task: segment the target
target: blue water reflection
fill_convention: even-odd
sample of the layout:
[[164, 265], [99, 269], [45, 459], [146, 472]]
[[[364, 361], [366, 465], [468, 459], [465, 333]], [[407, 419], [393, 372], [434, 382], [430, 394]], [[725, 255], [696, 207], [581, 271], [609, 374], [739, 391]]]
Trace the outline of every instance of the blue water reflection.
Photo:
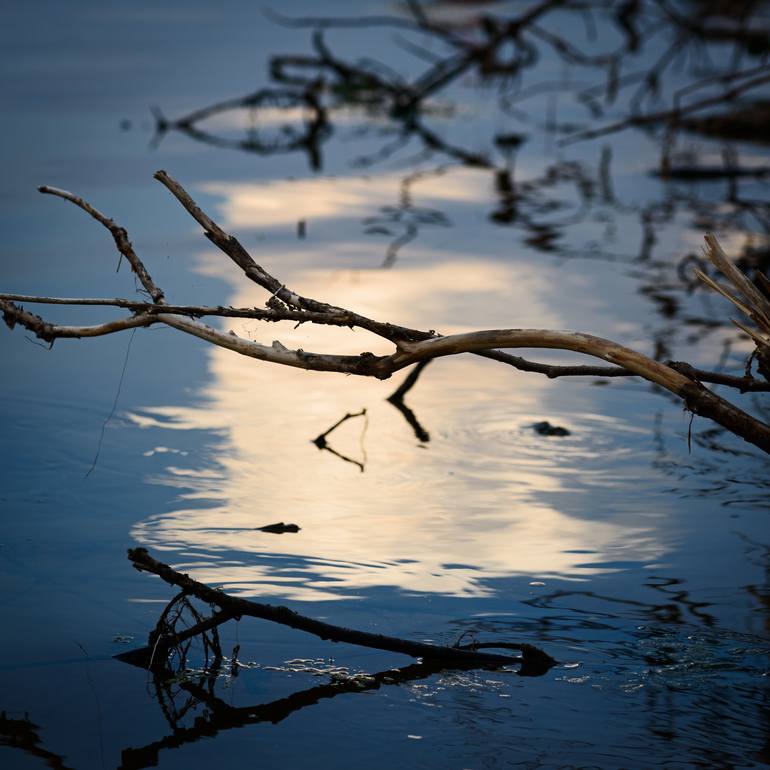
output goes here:
[[[383, 383], [264, 365], [155, 327], [129, 335], [39, 348], [17, 330], [0, 334], [0, 460], [2, 464], [0, 558], [4, 631], [0, 641], [0, 765], [29, 769], [54, 760], [71, 767], [233, 765], [256, 752], [266, 766], [364, 767], [751, 766], [769, 762], [767, 710], [768, 606], [768, 461], [638, 381], [548, 380], [469, 356], [430, 363], [405, 399], [419, 430], [386, 400], [407, 373]], [[171, 130], [154, 146], [153, 103], [169, 118], [268, 85], [268, 56], [306, 50], [308, 34], [266, 21], [252, 4], [77, 3], [12, 4], [0, 34], [0, 78], [9, 106], [1, 149], [2, 290], [70, 296], [134, 296], [134, 280], [118, 264], [110, 238], [79, 210], [33, 191], [43, 182], [75, 190], [127, 227], [154, 278], [173, 300], [260, 307], [268, 297], [200, 236], [199, 229], [150, 176], [164, 166], [266, 266], [296, 291], [376, 318], [443, 332], [514, 326], [579, 329], [699, 364], [738, 370], [750, 348], [725, 322], [729, 311], [712, 297], [686, 291], [675, 267], [715, 222], [730, 254], [763, 239], [756, 222], [727, 217], [723, 188], [666, 182], [653, 175], [660, 149], [652, 137], [632, 132], [562, 150], [544, 130], [550, 101], [527, 103], [531, 119], [523, 127], [493, 110], [498, 95], [485, 86], [463, 82], [429, 117], [447, 140], [477, 149], [512, 126], [532, 133], [515, 158], [518, 199], [500, 172], [514, 152], [498, 143], [496, 165], [468, 167], [447, 156], [426, 158], [414, 136], [398, 153], [384, 154], [389, 121], [353, 106], [340, 110], [322, 148], [323, 172], [311, 172], [305, 152], [256, 155], [216, 147]], [[538, 680], [485, 670], [366, 679], [408, 660], [243, 621], [223, 631], [223, 650], [240, 645], [240, 675], [191, 672], [168, 689], [110, 656], [144, 642], [171, 591], [129, 568], [124, 549], [138, 543], [184, 572], [235, 594], [284, 602], [307, 614], [361, 629], [450, 644], [462, 635], [536, 642], [561, 662]], [[366, 332], [226, 320], [219, 326], [263, 342], [341, 354], [388, 348]], [[264, 111], [217, 115], [206, 127], [230, 138], [255, 127], [274, 140], [297, 115]], [[339, 56], [405, 57], [392, 36], [359, 31], [339, 34]], [[108, 312], [54, 308], [45, 314], [55, 320], [92, 323]], [[767, 164], [766, 149], [741, 145], [742, 164]], [[364, 409], [329, 435], [327, 452], [312, 442], [345, 414]], [[758, 177], [740, 189], [747, 198], [766, 200], [766, 183]], [[721, 157], [719, 143], [698, 140], [701, 161]], [[545, 419], [569, 435], [540, 436], [532, 426]], [[278, 535], [258, 529], [282, 520], [301, 530]], [[313, 3], [282, 5], [284, 13], [318, 13]], [[330, 15], [351, 13], [349, 3], [325, 3]], [[576, 120], [580, 111], [563, 104], [558, 120]], [[543, 76], [558, 77], [560, 66], [545, 58]], [[741, 402], [761, 413], [762, 401], [746, 395]]]

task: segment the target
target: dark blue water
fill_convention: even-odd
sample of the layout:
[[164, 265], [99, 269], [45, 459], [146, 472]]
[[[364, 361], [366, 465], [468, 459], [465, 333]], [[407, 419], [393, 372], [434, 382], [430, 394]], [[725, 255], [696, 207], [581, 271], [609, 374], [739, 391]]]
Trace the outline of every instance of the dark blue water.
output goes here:
[[[430, 363], [406, 399], [418, 428], [385, 400], [404, 375], [386, 383], [292, 370], [245, 359], [157, 326], [93, 341], [60, 340], [47, 351], [21, 329], [0, 333], [1, 518], [0, 765], [5, 768], [227, 767], [254, 761], [265, 767], [752, 767], [770, 764], [768, 701], [770, 558], [768, 464], [760, 452], [720, 432], [641, 382], [547, 379], [469, 356]], [[554, 110], [561, 121], [587, 119], [564, 94], [527, 101], [525, 117], [499, 110], [497, 88], [467, 77], [437, 98], [430, 125], [447, 139], [480, 152], [500, 131], [530, 134], [515, 164], [525, 218], [506, 225], [491, 169], [468, 167], [439, 152], [428, 158], [414, 139], [391, 154], [380, 152], [394, 137], [385, 118], [354, 107], [338, 110], [317, 172], [303, 151], [256, 154], [214, 146], [172, 130], [155, 142], [151, 104], [170, 117], [268, 85], [270, 55], [310, 52], [310, 33], [269, 22], [252, 4], [77, 3], [6, 4], [0, 43], [3, 94], [0, 290], [64, 296], [134, 296], [135, 285], [106, 232], [71, 205], [36, 193], [39, 183], [72, 189], [127, 228], [138, 253], [172, 302], [261, 306], [268, 297], [239, 274], [151, 175], [164, 167], [266, 267], [297, 291], [384, 320], [443, 332], [517, 326], [586, 330], [637, 348], [739, 373], [749, 346], [732, 330], [722, 301], [685, 288], [675, 268], [714, 226], [731, 254], [764, 237], [756, 220], [725, 217], [724, 185], [666, 183], [651, 175], [661, 155], [656, 139], [634, 132], [560, 149], [544, 127]], [[538, 644], [560, 662], [544, 676], [529, 679], [508, 671], [406, 672], [403, 678], [371, 676], [413, 663], [407, 657], [338, 645], [247, 618], [221, 630], [225, 656], [238, 644], [240, 668], [207, 675], [194, 648], [186, 675], [162, 681], [111, 656], [142, 645], [172, 591], [158, 580], [135, 572], [124, 554], [138, 544], [197, 579], [243, 596], [284, 604], [311, 616], [364, 630], [450, 644], [462, 636]], [[387, 348], [363, 332], [222, 322], [222, 327], [264, 342], [342, 354]], [[394, 30], [361, 29], [328, 34], [339, 57], [368, 55], [414, 75], [426, 65], [403, 51]], [[256, 120], [261, 135], [279, 140], [286, 115], [266, 108], [260, 115], [226, 114], [210, 123], [217, 137], [236, 138]], [[597, 185], [602, 164], [611, 166], [613, 187], [584, 200], [573, 178], [536, 186], [554, 162], [582, 164]], [[52, 320], [87, 324], [115, 315], [110, 310], [40, 308]], [[681, 146], [705, 163], [721, 156], [722, 144], [687, 135]], [[544, 55], [539, 75], [585, 81], [588, 75]], [[328, 438], [336, 456], [311, 442], [345, 413], [367, 409]], [[743, 163], [767, 164], [767, 148], [735, 144]], [[768, 201], [762, 179], [741, 182], [745, 199]], [[300, 525], [300, 532], [275, 535], [255, 529], [279, 521]], [[531, 428], [544, 419], [570, 433], [544, 438]], [[767, 399], [737, 396], [745, 407], [767, 414]], [[282, 5], [284, 13], [320, 13], [314, 3]], [[330, 3], [324, 14], [362, 13], [350, 3]], [[654, 221], [655, 244], [646, 254], [644, 222]], [[555, 16], [553, 29], [569, 29], [570, 18]]]

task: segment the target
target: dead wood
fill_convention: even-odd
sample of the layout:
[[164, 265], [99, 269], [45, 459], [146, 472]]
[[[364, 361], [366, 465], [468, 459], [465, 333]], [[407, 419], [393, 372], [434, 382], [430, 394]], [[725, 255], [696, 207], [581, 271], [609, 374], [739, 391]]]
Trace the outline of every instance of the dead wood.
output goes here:
[[[260, 266], [234, 236], [227, 233], [197, 205], [187, 191], [163, 170], [154, 175], [204, 229], [204, 234], [244, 271], [245, 276], [270, 292], [267, 311], [250, 310], [247, 317], [362, 328], [396, 345], [393, 354], [377, 356], [367, 351], [355, 356], [291, 350], [277, 340], [268, 345], [219, 331], [197, 320], [195, 309], [166, 305], [161, 290], [156, 287], [138, 256], [121, 240], [121, 253], [126, 254], [149, 295], [154, 296], [153, 306], [106, 300], [74, 300], [72, 304], [131, 305], [131, 316], [92, 326], [67, 326], [52, 324], [22, 308], [9, 298], [20, 295], [0, 294], [0, 308], [7, 326], [22, 325], [50, 344], [58, 337], [98, 336], [122, 330], [160, 323], [238, 353], [261, 360], [315, 371], [331, 371], [386, 379], [402, 368], [438, 357], [470, 352], [530, 371], [538, 371], [552, 377], [574, 374], [639, 376], [679, 397], [690, 412], [709, 418], [770, 454], [770, 427], [709, 390], [701, 383], [710, 379], [745, 390], [768, 389], [755, 387], [748, 374], [731, 382], [722, 374], [702, 373], [684, 365], [667, 365], [612, 341], [579, 332], [530, 329], [498, 329], [445, 336], [382, 322], [297, 294]], [[731, 300], [762, 330], [758, 332], [739, 322], [738, 326], [756, 342], [761, 374], [767, 370], [767, 319], [770, 314], [757, 298], [760, 294], [742, 273], [725, 258], [713, 236], [707, 236], [708, 255], [738, 293], [738, 298], [706, 276], [703, 280]], [[501, 347], [569, 350], [603, 360], [613, 367], [557, 367], [528, 361], [496, 349]], [[117, 243], [126, 233], [76, 195], [58, 189], [53, 193], [76, 204], [110, 229]], [[237, 315], [233, 308], [217, 308], [212, 315]], [[68, 301], [55, 298], [30, 298], [34, 301], [49, 301], [66, 305]]]
[[126, 258], [144, 288], [156, 304], [162, 304], [164, 300], [164, 293], [154, 283], [144, 265], [135, 252], [125, 229], [115, 224], [113, 220], [107, 217], [82, 198], [67, 191], [48, 186], [42, 186], [37, 189], [42, 193], [60, 197], [69, 201], [80, 208], [110, 231], [121, 256]]
[[154, 559], [143, 547], [128, 550], [128, 557], [136, 569], [157, 575], [170, 585], [178, 587], [185, 596], [194, 596], [203, 602], [219, 608], [218, 613], [181, 633], [153, 639], [148, 647], [121, 655], [122, 659], [138, 664], [145, 660], [148, 668], [157, 663], [164, 663], [167, 653], [174, 645], [203, 631], [212, 629], [231, 619], [239, 619], [245, 616], [267, 620], [312, 634], [324, 640], [345, 643], [402, 654], [444, 667], [496, 667], [516, 665], [528, 673], [538, 670], [546, 670], [557, 663], [545, 651], [527, 643], [505, 643], [505, 648], [520, 650], [521, 657], [475, 651], [474, 645], [452, 647], [436, 645], [350, 629], [316, 620], [299, 614], [286, 607], [260, 603], [229, 595], [199, 582]]

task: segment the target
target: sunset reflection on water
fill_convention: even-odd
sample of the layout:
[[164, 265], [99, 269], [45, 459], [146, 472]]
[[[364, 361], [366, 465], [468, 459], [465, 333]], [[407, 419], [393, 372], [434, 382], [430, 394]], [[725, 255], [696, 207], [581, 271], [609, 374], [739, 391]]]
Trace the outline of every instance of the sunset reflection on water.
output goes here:
[[[432, 438], [421, 443], [386, 399], [405, 375], [383, 382], [284, 368], [247, 359], [218, 348], [207, 348], [210, 376], [201, 408], [161, 407], [132, 415], [137, 424], [180, 428], [213, 430], [223, 437], [215, 467], [205, 473], [173, 466], [155, 481], [181, 488], [179, 509], [146, 518], [131, 534], [148, 548], [179, 550], [184, 568], [200, 580], [241, 594], [316, 600], [363, 596], [369, 588], [386, 586], [406, 592], [478, 597], [494, 594], [493, 580], [512, 575], [540, 578], [557, 575], [574, 579], [611, 569], [614, 561], [655, 562], [665, 550], [657, 535], [637, 522], [630, 526], [611, 516], [599, 521], [572, 516], [550, 501], [594, 494], [609, 499], [627, 483], [616, 463], [632, 451], [608, 444], [607, 418], [585, 410], [579, 396], [564, 402], [555, 414], [548, 381], [469, 356], [433, 362], [405, 399]], [[558, 307], [548, 301], [550, 277], [547, 270], [476, 257], [438, 262], [428, 250], [412, 249], [413, 258], [397, 270], [340, 268], [345, 258], [316, 242], [297, 242], [257, 257], [298, 292], [371, 316], [421, 328], [436, 327], [445, 333], [468, 330], [467, 318], [489, 326], [513, 325], [525, 310], [529, 325], [550, 329], [565, 326]], [[226, 319], [223, 328], [268, 344], [275, 339], [290, 348], [336, 353], [389, 352], [389, 344], [365, 332], [325, 327], [269, 325]], [[267, 295], [229, 267], [221, 253], [202, 254], [202, 272], [225, 275], [232, 288], [227, 302], [235, 306], [262, 306]], [[246, 212], [258, 209], [237, 185], [222, 207], [227, 226], [245, 226]], [[355, 464], [318, 450], [311, 441], [345, 414], [367, 408], [367, 415], [347, 422], [327, 437], [330, 445]], [[573, 435], [549, 438], [536, 435], [530, 426], [544, 418], [566, 425]], [[299, 534], [273, 535], [255, 528], [280, 521], [301, 526]], [[627, 437], [640, 429], [616, 423], [611, 430]], [[303, 210], [301, 188], [295, 187], [297, 212]], [[610, 450], [614, 457], [611, 466], [600, 460]]]

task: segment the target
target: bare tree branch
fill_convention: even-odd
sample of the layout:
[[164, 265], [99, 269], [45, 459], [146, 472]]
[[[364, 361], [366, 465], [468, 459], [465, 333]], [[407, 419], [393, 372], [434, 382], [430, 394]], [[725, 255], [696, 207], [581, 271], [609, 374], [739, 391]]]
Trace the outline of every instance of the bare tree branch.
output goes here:
[[126, 258], [145, 289], [156, 304], [161, 304], [164, 299], [164, 292], [155, 285], [139, 257], [135, 253], [126, 230], [115, 224], [113, 220], [107, 217], [92, 206], [82, 198], [68, 191], [48, 186], [42, 186], [38, 188], [39, 192], [60, 197], [71, 202], [83, 210], [109, 230], [112, 235], [119, 253]]
[[158, 317], [147, 314], [140, 314], [92, 326], [68, 326], [53, 324], [45, 321], [41, 317], [27, 311], [11, 302], [0, 300], [0, 307], [6, 325], [12, 330], [17, 322], [35, 333], [37, 337], [51, 344], [57, 338], [77, 338], [102, 336], [142, 326], [148, 326], [156, 321]]
[[[401, 368], [430, 359], [471, 352], [523, 369], [543, 373], [550, 377], [572, 374], [603, 376], [638, 375], [678, 396], [692, 413], [708, 417], [755, 445], [770, 453], [770, 427], [705, 388], [694, 369], [684, 364], [668, 365], [611, 341], [580, 332], [531, 329], [487, 330], [444, 336], [379, 322], [350, 311], [298, 295], [258, 265], [238, 241], [220, 228], [195, 202], [181, 185], [161, 170], [155, 175], [205, 230], [205, 235], [241, 267], [246, 275], [271, 293], [267, 311], [244, 308], [242, 316], [267, 320], [287, 320], [363, 328], [396, 345], [393, 354], [377, 356], [368, 351], [354, 356], [291, 350], [275, 339], [270, 346], [215, 329], [193, 318], [200, 315], [238, 315], [237, 309], [174, 306], [156, 303], [151, 307], [122, 300], [75, 300], [80, 304], [112, 304], [133, 309], [135, 315], [94, 326], [62, 326], [50, 324], [7, 299], [0, 299], [0, 309], [8, 326], [21, 324], [49, 343], [57, 337], [97, 336], [135, 327], [161, 323], [219, 346], [256, 359], [309, 370], [339, 372], [386, 379]], [[710, 259], [732, 284], [737, 296], [704, 276], [706, 281], [732, 301], [761, 328], [759, 333], [737, 322], [756, 342], [760, 372], [765, 373], [770, 322], [767, 300], [724, 256], [712, 235], [707, 238]], [[613, 367], [554, 367], [527, 361], [494, 348], [527, 348], [568, 350], [601, 359]], [[729, 383], [743, 390], [754, 389], [749, 375]], [[86, 202], [67, 192], [62, 195], [90, 213], [93, 209]], [[94, 215], [104, 225], [102, 214]]]
[[230, 619], [246, 616], [272, 621], [335, 642], [341, 642], [408, 655], [428, 662], [462, 666], [496, 667], [511, 665], [538, 663], [542, 666], [550, 667], [556, 663], [547, 653], [527, 643], [506, 643], [506, 648], [522, 651], [522, 658], [497, 654], [478, 652], [470, 648], [441, 646], [345, 628], [320, 621], [301, 615], [285, 607], [259, 603], [232, 596], [201, 583], [156, 560], [142, 547], [128, 550], [128, 557], [136, 569], [157, 575], [168, 584], [178, 587], [187, 594], [195, 596], [203, 602], [220, 607], [221, 611], [206, 624], [206, 629]]
[[[19, 323], [49, 342], [58, 337], [72, 338], [102, 335], [159, 322], [158, 313], [172, 314], [197, 318], [206, 316], [250, 319], [276, 323], [284, 321], [367, 329], [356, 322], [361, 317], [343, 310], [337, 313], [317, 313], [306, 311], [219, 306], [157, 304], [121, 298], [76, 298], [54, 297], [8, 293], [0, 293], [0, 308], [8, 313], [8, 321]], [[39, 304], [82, 306], [108, 306], [129, 309], [136, 312], [137, 316], [88, 327], [73, 327], [51, 324], [15, 305], [16, 302]], [[639, 376], [634, 372], [619, 366], [570, 365], [549, 364], [533, 361], [498, 350], [474, 351], [476, 355], [507, 364], [521, 371], [542, 374], [551, 379], [563, 377], [583, 377], [610, 378]], [[747, 376], [740, 377], [697, 368], [685, 362], [670, 361], [668, 365], [693, 379], [734, 388], [742, 392], [770, 392], [770, 383]], [[391, 329], [404, 329], [411, 336], [429, 339], [432, 335], [428, 332], [387, 325]]]

